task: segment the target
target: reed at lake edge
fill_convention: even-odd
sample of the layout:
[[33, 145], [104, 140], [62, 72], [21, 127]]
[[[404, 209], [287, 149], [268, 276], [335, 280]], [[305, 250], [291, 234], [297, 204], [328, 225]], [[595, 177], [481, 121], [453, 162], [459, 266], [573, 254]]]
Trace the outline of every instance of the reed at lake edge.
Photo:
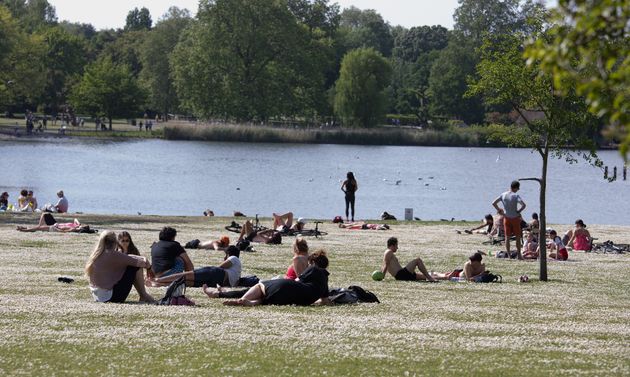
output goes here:
[[276, 143], [337, 144], [374, 145], [427, 146], [464, 146], [471, 147], [488, 145], [485, 134], [475, 127], [465, 129], [452, 127], [441, 131], [407, 128], [344, 129], [338, 128], [331, 129], [317, 128], [297, 129], [247, 125], [223, 124], [213, 124], [211, 125], [185, 125], [165, 126], [164, 131], [164, 138], [170, 140], [220, 141], [229, 142], [253, 142]]

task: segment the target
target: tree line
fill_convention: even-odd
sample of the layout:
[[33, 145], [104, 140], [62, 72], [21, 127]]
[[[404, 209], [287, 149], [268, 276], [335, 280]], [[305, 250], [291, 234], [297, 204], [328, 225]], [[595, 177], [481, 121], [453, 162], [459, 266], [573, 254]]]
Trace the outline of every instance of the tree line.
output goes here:
[[[520, 55], [510, 62], [526, 61], [521, 55], [533, 41], [545, 52], [553, 48], [548, 43], [566, 28], [541, 2], [533, 0], [460, 0], [454, 15], [454, 30], [440, 26], [394, 27], [373, 10], [343, 9], [327, 0], [201, 0], [194, 18], [187, 10], [172, 7], [155, 22], [146, 8], [129, 10], [124, 28], [97, 30], [90, 24], [58, 22], [54, 7], [46, 0], [0, 0], [0, 106], [5, 110], [19, 112], [28, 109], [53, 114], [69, 106], [79, 113], [108, 117], [134, 117], [146, 112], [162, 114], [183, 113], [206, 119], [215, 118], [237, 121], [267, 121], [275, 119], [334, 119], [345, 126], [370, 127], [383, 123], [385, 114], [404, 114], [401, 118], [418, 125], [437, 127], [452, 118], [468, 124], [513, 123], [524, 118], [522, 110], [541, 111], [541, 107], [530, 101], [524, 108], [514, 108], [513, 98], [498, 99], [478, 85], [493, 52], [507, 49]], [[543, 62], [532, 74], [546, 74], [555, 69], [545, 53], [530, 52], [530, 59]], [[592, 103], [602, 103], [588, 97], [593, 91], [574, 93], [572, 105], [586, 111]], [[559, 1], [559, 8], [570, 12], [592, 1]], [[570, 94], [593, 81], [574, 79], [565, 92]], [[606, 0], [614, 5], [629, 6], [620, 0]], [[611, 112], [624, 121], [623, 111]]]

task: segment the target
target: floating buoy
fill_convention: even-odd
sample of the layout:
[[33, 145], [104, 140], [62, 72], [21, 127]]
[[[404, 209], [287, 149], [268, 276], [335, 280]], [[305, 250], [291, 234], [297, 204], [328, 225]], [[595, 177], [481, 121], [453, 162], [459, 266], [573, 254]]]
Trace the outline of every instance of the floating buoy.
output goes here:
[[239, 186], [238, 188], [237, 186], [236, 190], [240, 190]]

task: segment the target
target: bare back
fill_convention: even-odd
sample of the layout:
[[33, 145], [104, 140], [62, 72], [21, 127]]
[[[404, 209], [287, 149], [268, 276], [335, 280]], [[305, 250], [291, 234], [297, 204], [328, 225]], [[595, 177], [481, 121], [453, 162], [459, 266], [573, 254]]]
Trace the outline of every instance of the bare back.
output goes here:
[[384, 254], [383, 269], [390, 273], [392, 276], [396, 276], [396, 275], [402, 268], [397, 258], [392, 250], [387, 249]]

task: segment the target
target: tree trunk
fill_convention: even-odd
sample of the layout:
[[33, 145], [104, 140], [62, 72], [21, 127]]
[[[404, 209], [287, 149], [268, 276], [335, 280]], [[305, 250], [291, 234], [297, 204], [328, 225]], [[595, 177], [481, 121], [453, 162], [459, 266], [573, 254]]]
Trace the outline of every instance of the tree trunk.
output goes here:
[[539, 235], [539, 240], [538, 240], [540, 249], [539, 258], [539, 281], [548, 281], [547, 272], [546, 241], [546, 184], [549, 150], [546, 144], [541, 155], [542, 159], [542, 174], [540, 184], [540, 205], [539, 222], [540, 226]]
[[112, 131], [112, 117], [110, 116], [108, 117], [109, 127], [109, 131]]

